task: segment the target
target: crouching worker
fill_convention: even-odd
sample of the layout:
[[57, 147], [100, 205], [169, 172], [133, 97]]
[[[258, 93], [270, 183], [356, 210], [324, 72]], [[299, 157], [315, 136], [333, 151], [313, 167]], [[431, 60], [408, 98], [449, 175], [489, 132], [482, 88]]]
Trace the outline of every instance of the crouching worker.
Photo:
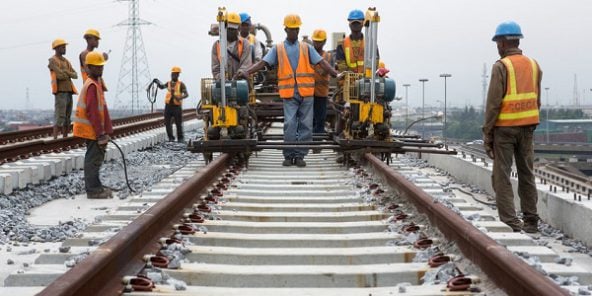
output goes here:
[[86, 80], [79, 96], [76, 108], [73, 130], [74, 136], [86, 139], [86, 145], [87, 149], [84, 162], [84, 176], [87, 198], [92, 199], [104, 199], [113, 197], [110, 189], [102, 186], [99, 176], [99, 172], [105, 156], [106, 147], [113, 131], [111, 122], [104, 95], [104, 90], [101, 79], [105, 62], [103, 54], [96, 51], [88, 53], [85, 58], [85, 63], [87, 67], [89, 79]]

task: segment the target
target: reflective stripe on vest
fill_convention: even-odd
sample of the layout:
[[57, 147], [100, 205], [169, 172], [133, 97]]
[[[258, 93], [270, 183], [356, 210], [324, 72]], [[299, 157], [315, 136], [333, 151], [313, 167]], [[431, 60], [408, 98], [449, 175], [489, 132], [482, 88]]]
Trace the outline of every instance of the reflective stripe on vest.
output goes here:
[[352, 45], [352, 41], [349, 36], [344, 39], [343, 44], [346, 64], [350, 70], [356, 73], [363, 73], [364, 61], [364, 41], [362, 38], [361, 43], [357, 51], [359, 55], [354, 55], [354, 51]]
[[[320, 64], [314, 65], [315, 73], [315, 86], [314, 95], [318, 97], [327, 97], [329, 92], [329, 73], [325, 73], [325, 71]], [[331, 60], [331, 53], [324, 51], [322, 56], [324, 60], [330, 64]]]
[[497, 126], [519, 126], [534, 125], [539, 123], [538, 90], [538, 68], [537, 64], [534, 60], [522, 55], [512, 55], [502, 59], [501, 62], [505, 65], [507, 74], [507, 82], [506, 93], [502, 101], [500, 113], [495, 124]]
[[[171, 100], [172, 96], [171, 95], [173, 91], [173, 90], [171, 86], [171, 82], [170, 80], [167, 84], [167, 93], [165, 97], [165, 104], [169, 104]], [[182, 96], [181, 89], [181, 81], [179, 80], [178, 79], [175, 85], [174, 90], [175, 97], [180, 97]], [[178, 105], [178, 106], [182, 105], [182, 101], [180, 100], [173, 100], [173, 105]]]
[[92, 79], [87, 79], [85, 82], [78, 99], [75, 115], [73, 122], [73, 136], [93, 140], [97, 139], [95, 131], [87, 115], [86, 97], [88, 89], [91, 85], [95, 85], [97, 92], [98, 109], [100, 116], [101, 125], [104, 129], [105, 116], [104, 109], [105, 104], [103, 88], [100, 83], [95, 81]]
[[[243, 48], [243, 42], [241, 38], [240, 38], [237, 40], [238, 44], [238, 56], [240, 60], [242, 58]], [[217, 44], [217, 48], [216, 46], [218, 61], [221, 62], [221, 60], [220, 45], [218, 41]]]
[[[52, 94], [57, 94], [58, 90], [58, 83], [57, 76], [54, 71], [50, 70], [50, 74], [51, 84]], [[74, 94], [78, 94], [78, 92], [74, 84], [73, 84], [70, 79], [71, 85], [71, 92]], [[61, 61], [54, 56], [55, 57], [53, 57], [60, 66], [61, 68], [62, 64], [61, 66], [62, 61]]]
[[299, 57], [296, 71], [293, 70], [288, 57], [283, 42], [276, 45], [278, 61], [278, 88], [280, 97], [284, 99], [294, 98], [294, 89], [296, 86], [301, 97], [310, 97], [314, 95], [315, 80], [314, 77], [314, 69], [310, 63], [309, 54], [309, 47], [307, 43], [299, 43]]

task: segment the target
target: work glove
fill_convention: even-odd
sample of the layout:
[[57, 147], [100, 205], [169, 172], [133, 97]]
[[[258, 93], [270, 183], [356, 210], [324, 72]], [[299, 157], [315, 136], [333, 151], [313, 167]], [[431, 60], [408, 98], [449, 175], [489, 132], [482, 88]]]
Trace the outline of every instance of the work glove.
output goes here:
[[385, 77], [387, 73], [388, 73], [391, 71], [385, 68], [379, 68], [378, 70], [377, 68], [376, 74], [380, 77]]
[[97, 139], [98, 143], [98, 145], [102, 147], [106, 147], [110, 139], [111, 139], [109, 135], [105, 134], [98, 137], [100, 138]]

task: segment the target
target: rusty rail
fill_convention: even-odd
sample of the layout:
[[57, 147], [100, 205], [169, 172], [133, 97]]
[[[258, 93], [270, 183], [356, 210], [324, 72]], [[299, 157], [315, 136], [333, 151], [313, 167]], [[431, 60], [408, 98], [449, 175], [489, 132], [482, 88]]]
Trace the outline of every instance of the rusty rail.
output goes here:
[[146, 254], [155, 253], [159, 248], [157, 242], [160, 238], [172, 234], [171, 225], [180, 218], [184, 208], [191, 206], [198, 198], [200, 193], [207, 189], [225, 169], [230, 162], [231, 157], [227, 154], [223, 154], [168, 195], [157, 203], [93, 252], [85, 259], [53, 282], [37, 295], [42, 296], [108, 295], [119, 295], [123, 292], [122, 277], [131, 274], [138, 274], [145, 265], [141, 258]]
[[[64, 138], [60, 138], [53, 140], [37, 140], [18, 143], [10, 145], [0, 146], [0, 164], [7, 162], [16, 161], [20, 159], [24, 159], [46, 153], [66, 151], [84, 146], [86, 140], [71, 136]], [[132, 121], [127, 120], [125, 124], [121, 124], [113, 128], [113, 138], [123, 137], [128, 135], [162, 127], [165, 122], [160, 113], [158, 118], [145, 119], [139, 122], [135, 119]], [[195, 119], [197, 116], [194, 111], [191, 113], [187, 112], [183, 117], [183, 120]]]
[[499, 287], [511, 295], [521, 295], [546, 296], [569, 295], [568, 291], [562, 288], [524, 262], [504, 247], [483, 233], [461, 217], [440, 203], [435, 203], [432, 197], [377, 158], [371, 154], [367, 153], [364, 158], [372, 165], [376, 172], [383, 176], [390, 186], [402, 196], [411, 201], [419, 211], [425, 213], [429, 218], [432, 224], [438, 228], [450, 241], [455, 241], [462, 253], [470, 260], [481, 268]]

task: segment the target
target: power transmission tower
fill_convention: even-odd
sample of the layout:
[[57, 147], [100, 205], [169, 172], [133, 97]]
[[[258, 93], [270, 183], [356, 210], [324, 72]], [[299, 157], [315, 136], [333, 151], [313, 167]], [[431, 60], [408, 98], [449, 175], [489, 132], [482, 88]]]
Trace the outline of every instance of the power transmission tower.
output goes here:
[[486, 105], [487, 87], [488, 83], [487, 78], [489, 77], [487, 74], [487, 68], [485, 63], [483, 63], [482, 82], [482, 99], [483, 113], [485, 113]]
[[141, 31], [141, 26], [151, 24], [150, 22], [140, 19], [139, 14], [139, 0], [117, 0], [120, 1], [125, 1], [129, 2], [128, 19], [117, 24], [117, 26], [128, 26], [127, 33], [118, 82], [116, 97], [120, 104], [122, 99], [131, 99], [130, 104], [132, 115], [137, 109], [139, 112], [140, 106], [139, 99], [140, 85], [147, 85], [150, 78], [149, 68]]
[[577, 83], [577, 74], [574, 74], [574, 80], [573, 97], [573, 102], [574, 106], [579, 106], [579, 95]]

